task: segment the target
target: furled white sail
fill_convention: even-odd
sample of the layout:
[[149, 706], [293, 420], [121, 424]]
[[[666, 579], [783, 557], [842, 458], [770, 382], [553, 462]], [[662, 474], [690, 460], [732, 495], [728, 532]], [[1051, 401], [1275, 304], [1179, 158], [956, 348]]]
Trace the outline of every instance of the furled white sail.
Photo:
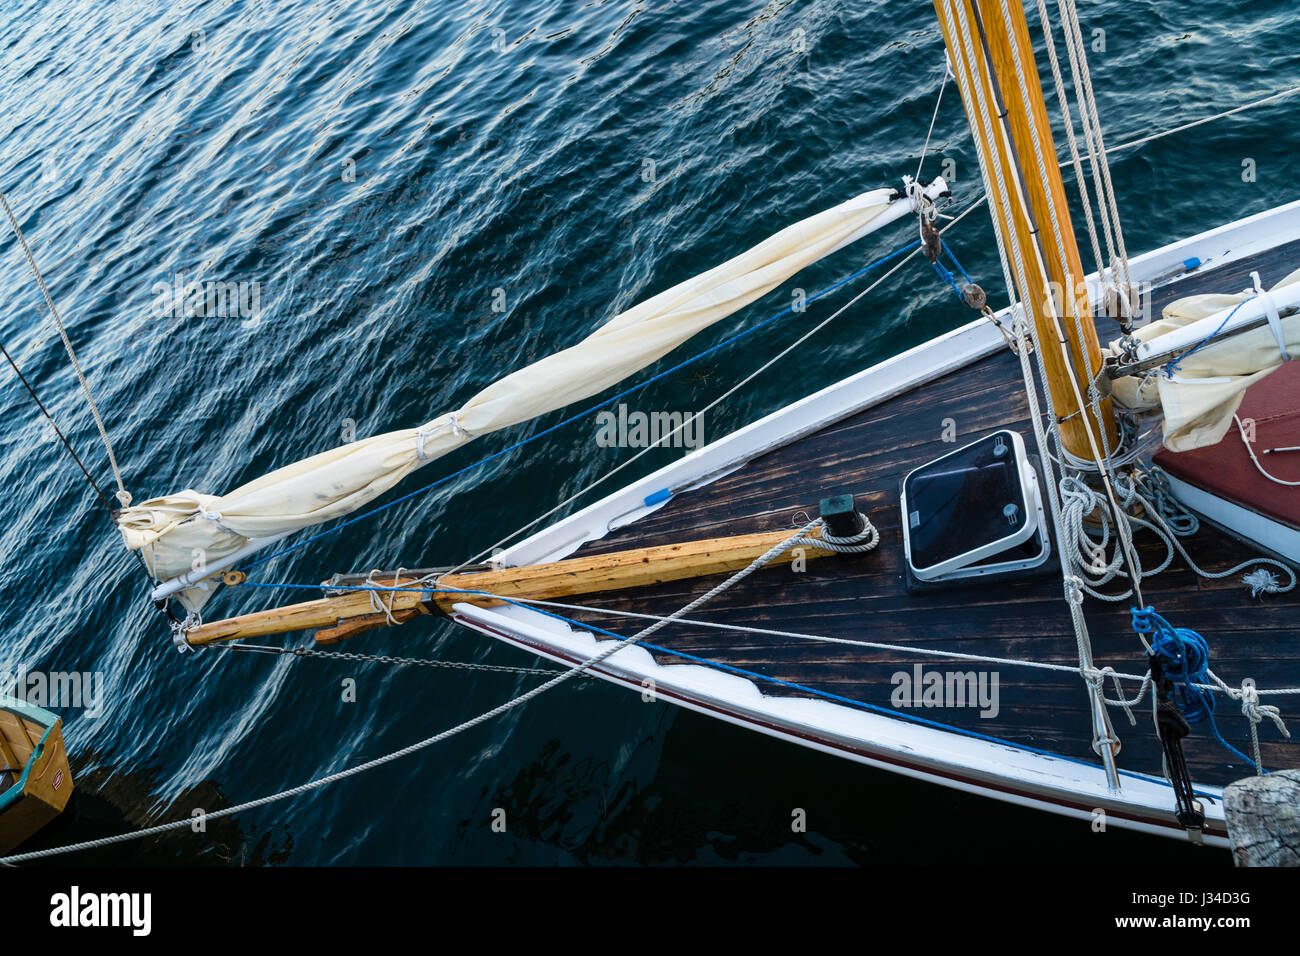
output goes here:
[[[597, 394], [667, 354], [687, 339], [769, 292], [809, 264], [910, 211], [912, 200], [896, 199], [894, 190], [882, 189], [863, 194], [791, 226], [727, 262], [656, 295], [614, 317], [581, 342], [500, 379], [460, 407], [421, 426], [374, 436], [295, 462], [218, 497], [187, 490], [129, 507], [120, 514], [119, 527], [128, 548], [141, 552], [152, 574], [161, 581], [190, 573], [189, 582], [202, 578], [209, 566], [245, 547], [250, 539], [266, 539], [349, 514], [388, 490], [411, 472], [473, 439]], [[211, 577], [181, 592], [183, 604], [196, 611], [216, 586]], [[938, 180], [927, 191], [932, 197], [947, 188]]]
[[[1169, 450], [1179, 452], [1215, 444], [1225, 436], [1247, 388], [1280, 366], [1284, 360], [1282, 345], [1292, 359], [1300, 358], [1300, 315], [1279, 319], [1268, 297], [1247, 291], [1235, 294], [1203, 294], [1182, 298], [1164, 307], [1162, 318], [1134, 332], [1144, 352], [1157, 353], [1173, 339], [1201, 342], [1223, 324], [1228, 311], [1254, 298], [1262, 316], [1273, 310], [1273, 321], [1234, 335], [1217, 335], [1176, 362], [1172, 373], [1159, 368], [1144, 379], [1129, 378], [1116, 380], [1114, 396], [1122, 405], [1134, 409], [1163, 409], [1163, 442]], [[1300, 282], [1300, 269], [1295, 270], [1267, 291], [1271, 294]], [[1113, 342], [1110, 350], [1118, 352], [1119, 342]]]

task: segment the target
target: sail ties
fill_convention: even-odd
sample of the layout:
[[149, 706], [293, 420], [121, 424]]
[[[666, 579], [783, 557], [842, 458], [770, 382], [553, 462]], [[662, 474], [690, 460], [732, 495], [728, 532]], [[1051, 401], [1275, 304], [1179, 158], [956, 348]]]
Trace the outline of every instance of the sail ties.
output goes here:
[[440, 455], [429, 453], [426, 449], [426, 441], [440, 433], [450, 432], [460, 443], [479, 437], [476, 433], [469, 430], [461, 423], [461, 410], [443, 416], [433, 422], [418, 428], [415, 435], [417, 461], [422, 464], [431, 461]]
[[1281, 323], [1278, 306], [1269, 291], [1263, 288], [1259, 272], [1254, 270], [1250, 275], [1252, 280], [1255, 295], [1260, 298], [1266, 314], [1266, 320], [1276, 342], [1282, 362], [1289, 362], [1292, 358], [1288, 351], [1286, 339]]
[[223, 533], [233, 535], [235, 533], [221, 521], [223, 517], [220, 511], [206, 507], [204, 503], [198, 502], [196, 506], [197, 514], [213, 524], [218, 529]]

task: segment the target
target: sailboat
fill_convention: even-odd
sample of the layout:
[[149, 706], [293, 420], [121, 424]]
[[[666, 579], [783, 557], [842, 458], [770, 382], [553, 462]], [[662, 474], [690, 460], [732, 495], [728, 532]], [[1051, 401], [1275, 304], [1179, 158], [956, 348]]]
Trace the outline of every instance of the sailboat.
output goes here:
[[[816, 751], [1023, 807], [1226, 848], [1230, 843], [1223, 791], [1233, 780], [1300, 765], [1285, 713], [1300, 687], [1295, 569], [1300, 559], [1300, 369], [1288, 360], [1300, 352], [1300, 200], [1131, 257], [1127, 252], [1074, 0], [1035, 5], [1045, 63], [1038, 63], [1026, 7], [1011, 0], [934, 0], [952, 83], [960, 94], [978, 156], [984, 197], [955, 218], [944, 213], [960, 198], [944, 179], [915, 176], [847, 200], [608, 320], [586, 339], [503, 378], [456, 409], [421, 426], [363, 439], [286, 466], [222, 495], [186, 490], [134, 504], [120, 484], [115, 525], [156, 581], [149, 598], [167, 615], [180, 651], [312, 631], [309, 653], [433, 614], [560, 667], [544, 684], [392, 757], [426, 747], [582, 674]], [[971, 322], [812, 393], [562, 517], [534, 519], [508, 547], [452, 567], [337, 573], [310, 600], [214, 619], [221, 591], [258, 585], [257, 569], [276, 556], [415, 494], [402, 483], [454, 449], [537, 416], [608, 394], [713, 325], [867, 234], [894, 227], [908, 243], [876, 264], [873, 288], [911, 263], [932, 269], [971, 310]], [[967, 213], [986, 208], [993, 221], [1007, 302], [997, 304], [957, 261], [942, 237]], [[1053, 85], [1065, 142], [1055, 137], [1042, 75]], [[1085, 221], [1071, 213], [1065, 173], [1072, 171]], [[690, 425], [667, 421], [656, 444]], [[1084, 269], [1083, 234], [1095, 268]], [[393, 488], [402, 497], [371, 506]]]

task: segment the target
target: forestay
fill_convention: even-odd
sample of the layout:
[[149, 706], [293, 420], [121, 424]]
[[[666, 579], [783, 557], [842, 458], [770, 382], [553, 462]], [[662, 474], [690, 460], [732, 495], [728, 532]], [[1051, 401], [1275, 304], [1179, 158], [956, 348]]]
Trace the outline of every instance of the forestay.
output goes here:
[[[203, 568], [244, 548], [250, 540], [269, 539], [350, 513], [367, 504], [415, 470], [478, 437], [524, 421], [601, 392], [663, 356], [693, 336], [769, 292], [809, 264], [911, 211], [913, 201], [888, 188], [865, 193], [788, 227], [749, 250], [704, 273], [668, 289], [615, 316], [581, 342], [504, 377], [472, 397], [464, 405], [417, 428], [394, 431], [347, 444], [278, 469], [220, 496], [188, 489], [123, 509], [117, 521], [127, 547], [141, 552], [153, 577], [164, 581], [192, 571], [196, 553]], [[197, 612], [217, 586], [211, 577], [181, 591], [181, 601]], [[932, 195], [947, 189], [938, 179], [925, 191]]]

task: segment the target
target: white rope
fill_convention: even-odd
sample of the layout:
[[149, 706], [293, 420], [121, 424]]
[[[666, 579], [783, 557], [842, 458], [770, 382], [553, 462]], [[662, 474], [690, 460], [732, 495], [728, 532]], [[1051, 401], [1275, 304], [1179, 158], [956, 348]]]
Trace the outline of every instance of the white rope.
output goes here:
[[1165, 130], [1144, 136], [1106, 149], [1107, 154], [1162, 138], [1263, 105], [1281, 98], [1300, 92], [1300, 84], [1279, 91], [1230, 109]]
[[1278, 478], [1266, 470], [1256, 456], [1251, 442], [1247, 437], [1246, 430], [1239, 416], [1234, 413], [1234, 420], [1238, 427], [1241, 439], [1246, 448], [1251, 459], [1259, 473], [1269, 480], [1280, 485], [1292, 487], [1300, 486], [1300, 481], [1291, 481]]
[[1106, 264], [1102, 258], [1091, 201], [1081, 163], [1073, 119], [1065, 89], [1056, 49], [1056, 45], [1045, 0], [1036, 0], [1059, 107], [1061, 112], [1072, 164], [1086, 219], [1086, 223], [1099, 279], [1103, 279], [1106, 274]]
[[[1033, 341], [1035, 355], [1041, 368], [1043, 357], [1035, 326], [1023, 304], [1017, 310], [1015, 288], [1029, 289], [1024, 259], [1016, 230], [1007, 229], [1011, 252], [1010, 261], [999, 228], [994, 231], [1020, 347], [1017, 351], [1021, 363], [1036, 441], [1040, 450], [1053, 520], [1060, 526], [1061, 507], [1047, 449], [1049, 438], [1044, 432], [1038, 403], [1037, 388], [1029, 363], [1026, 330]], [[964, 75], [969, 77], [971, 89], [965, 90], [964, 100], [980, 120], [987, 149], [992, 150], [996, 141], [990, 117], [997, 113], [990, 103], [976, 66], [978, 61], [963, 4], [956, 4], [960, 27], [954, 22], [951, 0], [943, 0], [942, 6], [949, 36], [962, 40], [952, 46], [965, 67], [956, 74], [960, 85]], [[1075, 634], [1080, 673], [1084, 675], [1093, 667], [1091, 643], [1079, 600], [1073, 599], [1078, 590], [1066, 576], [1068, 565], [1063, 543], [1058, 535], [1057, 545], [1060, 556], [1068, 609]], [[999, 163], [990, 156], [981, 156], [980, 168], [987, 196], [994, 197], [1000, 206], [1006, 223], [1014, 223], [1011, 194]], [[1094, 746], [1115, 739], [1098, 686], [1084, 679], [1095, 706], [1090, 708]], [[1108, 777], [1113, 786], [1118, 786], [1118, 775], [1112, 759], [1106, 761]], [[1011, 262], [1014, 263], [1019, 286], [1011, 281]], [[1046, 398], [1049, 411], [1053, 408], [1049, 391]], [[1051, 436], [1060, 444], [1059, 432]]]
[[1091, 157], [1094, 174], [1098, 179], [1099, 202], [1106, 213], [1102, 218], [1105, 226], [1108, 216], [1118, 254], [1118, 263], [1122, 272], [1122, 282], [1126, 290], [1133, 286], [1118, 210], [1103, 139], [1102, 130], [1090, 77], [1085, 45], [1078, 19], [1074, 0], [1059, 0], [1065, 36], [1078, 100], [1080, 104], [1080, 114], [1084, 122], [1085, 138], [1097, 152]]
[[915, 180], [919, 182], [923, 165], [927, 155], [930, 142], [936, 123], [943, 96], [948, 80], [951, 75], [951, 71], [945, 59], [945, 68], [935, 106], [920, 157], [916, 173]]
[[[375, 575], [383, 572], [379, 569], [371, 569], [367, 575], [365, 581], [370, 587], [368, 594], [372, 612], [384, 614], [388, 626], [395, 626], [399, 623], [394, 616], [393, 609], [393, 602], [399, 589], [403, 591], [401, 577], [407, 570], [403, 567], [399, 567], [394, 576], [393, 584], [389, 587], [379, 586], [374, 579]], [[387, 602], [382, 602], [379, 595], [385, 590], [389, 592]]]
[[[672, 624], [760, 636], [768, 636], [864, 648], [931, 657], [1019, 667], [1074, 674], [1080, 674], [1079, 666], [958, 651], [950, 649], [898, 644], [788, 630], [719, 622], [678, 616], [671, 619]], [[669, 621], [665, 616], [616, 608], [516, 597], [504, 597], [488, 592], [468, 591], [452, 588], [441, 588], [441, 593], [462, 593], [497, 599], [509, 604], [640, 620]], [[1149, 682], [1151, 674], [1134, 674], [1118, 672], [1108, 665], [1100, 668], [1091, 668], [1084, 676], [1097, 675], [1138, 682]], [[1299, 687], [1259, 690], [1260, 695], [1281, 695], [1300, 694]], [[1224, 685], [1220, 684], [1195, 684], [1199, 689], [1224, 692]], [[583, 627], [583, 622], [577, 620], [565, 621], [572, 626]], [[824, 547], [820, 541], [813, 539], [812, 543], [818, 547]]]
[[[1125, 601], [1133, 596], [1132, 588], [1120, 594], [1109, 594], [1096, 590], [1118, 577], [1128, 578], [1119, 549], [1110, 559], [1106, 557], [1114, 528], [1112, 512], [1106, 508], [1101, 494], [1076, 477], [1066, 476], [1059, 481], [1065, 505], [1060, 532], [1067, 546], [1072, 570], [1081, 580], [1083, 589], [1091, 596], [1107, 602]], [[1157, 472], [1148, 477], [1153, 489], [1149, 497], [1140, 493], [1137, 480], [1125, 475], [1116, 476], [1126, 523], [1150, 530], [1166, 547], [1165, 557], [1157, 567], [1144, 571], [1138, 563], [1135, 570], [1139, 579], [1159, 574], [1168, 568], [1177, 554], [1196, 575], [1208, 579], [1222, 579], [1252, 567], [1262, 570], [1264, 566], [1277, 568], [1287, 576], [1288, 584], [1260, 578], [1253, 572], [1243, 580], [1257, 597], [1260, 592], [1283, 593], [1292, 590], [1296, 583], [1295, 572], [1284, 562], [1262, 556], [1250, 559], [1224, 571], [1214, 572], [1201, 568], [1178, 539], [1195, 533], [1200, 523], [1170, 523], [1165, 514], [1173, 507], [1181, 508], [1161, 486], [1161, 475]], [[1130, 513], [1136, 507], [1153, 520], [1139, 518]], [[1097, 528], [1090, 532], [1084, 518], [1092, 518]]]
[[[823, 521], [817, 518], [712, 589], [671, 614], [627, 638], [616, 641], [590, 658], [559, 673], [555, 677], [520, 695], [455, 726], [403, 748], [353, 767], [274, 794], [205, 814], [205, 820], [216, 819], [253, 809], [314, 790], [394, 761], [466, 731], [527, 702], [609, 658], [624, 648], [636, 643], [734, 585], [799, 543], [807, 543], [822, 547], [832, 543], [838, 548], [855, 548], [867, 551], [875, 543], [850, 545], [842, 543], [845, 539], [830, 541], [809, 537], [812, 531], [821, 527]], [[194, 819], [188, 818], [112, 836], [0, 858], [0, 863], [12, 864], [110, 845], [193, 826]], [[869, 538], [875, 530], [868, 523], [862, 534]]]
[[[809, 633], [678, 617], [672, 622], [677, 624], [745, 634], [786, 638], [924, 656], [1074, 674], [1079, 674], [1079, 666], [950, 650]], [[612, 607], [603, 607], [512, 597], [509, 602], [529, 606], [636, 619], [663, 620], [662, 616], [641, 612], [634, 612]], [[1118, 677], [1125, 680], [1140, 681], [1148, 679], [1142, 675], [1119, 673]], [[1101, 670], [1114, 673], [1113, 668], [1106, 667]], [[1206, 689], [1217, 690], [1218, 688], [1206, 684]], [[1271, 690], [1260, 693], [1276, 693]]]
[[[1109, 147], [1104, 151], [1107, 155], [1167, 137], [1200, 125], [1263, 105], [1281, 98], [1300, 92], [1300, 86], [1294, 86], [1277, 92], [1228, 110], [1175, 127], [1150, 134]], [[974, 199], [971, 207], [963, 211], [963, 216], [987, 201], [987, 183], [984, 193]], [[1063, 169], [1072, 164], [1068, 158], [1059, 160], [1058, 166]], [[1105, 281], [1105, 272], [1099, 268], [1098, 279]], [[1099, 251], [1097, 257], [1100, 262]]]
[[[1072, 353], [1062, 340], [1059, 348], [1080, 416], [1086, 408], [1092, 411], [1092, 422], [1084, 421], [1084, 429], [1097, 472], [1101, 476], [1111, 508], [1118, 516], [1119, 506], [1113, 486], [1115, 475], [1113, 468], [1106, 466], [1112, 454], [1096, 387], [1091, 381], [1091, 369], [1085, 367], [1089, 398], [1085, 403]], [[1029, 130], [1038, 172], [1043, 185], [1056, 248], [1059, 275], [1072, 279], [1061, 222], [1068, 212], [1058, 209], [1054, 193], [1049, 187], [1048, 154], [1035, 123], [1029, 123]], [[1136, 554], [1128, 527], [1117, 518], [1118, 537], [1126, 560], [1133, 572], [1134, 587], [1141, 604], [1140, 580]], [[1018, 42], [1011, 44], [1013, 64], [1023, 103], [1030, 101], [1029, 83]], [[1083, 321], [1073, 289], [1063, 289], [1061, 297], [1069, 302], [1078, 343], [1087, 341]], [[1050, 297], [1044, 304], [1059, 335], [1064, 338], [1057, 310]], [[1009, 35], [1015, 34], [1007, 0], [1001, 0], [1003, 23]], [[1045, 262], [1039, 264], [1045, 288], [1051, 288]], [[1057, 433], [1064, 461], [1068, 454]], [[1052, 429], [1059, 429], [1054, 416]], [[1039, 249], [1040, 254], [1046, 257], [1046, 250]], [[1033, 388], [1032, 383], [1026, 382], [1027, 388]], [[1096, 446], [1098, 437], [1102, 447]]]
[[[1036, 163], [1047, 204], [1055, 246], [1058, 271], [1068, 286], [1083, 278], [1073, 275], [1073, 268], [1068, 256], [1062, 220], [1068, 220], [1068, 210], [1058, 208], [1054, 191], [1050, 187], [1048, 155], [1055, 161], [1055, 153], [1049, 153], [1040, 135], [1037, 122], [1030, 122], [1029, 129]], [[1101, 459], [1110, 457], [1109, 438], [1104, 424], [1099, 395], [1092, 381], [1092, 369], [1085, 364], [1084, 376], [1088, 383], [1088, 403], [1102, 446], [1100, 450], [1091, 448], [1101, 471]], [[1061, 289], [1062, 302], [1067, 302], [1075, 325], [1076, 337], [1081, 353], [1088, 340], [1074, 287]], [[1019, 43], [1012, 42], [1011, 46], [1013, 63], [1022, 100], [1026, 103], [1030, 102], [1030, 91]], [[1078, 371], [1074, 366], [1072, 353], [1068, 348], [1062, 347], [1062, 357], [1071, 378], [1081, 415], [1085, 406], [1077, 378]], [[1013, 34], [1011, 14], [1006, 0], [1002, 0], [1001, 7], [1004, 24], [1009, 34]], [[1091, 423], [1085, 422], [1091, 443]], [[1035, 66], [1034, 78], [1037, 82], [1036, 64], [1031, 60], [1030, 66]], [[1046, 258], [1046, 249], [1040, 252]], [[1052, 308], [1054, 320], [1057, 311]]]
[[132, 498], [125, 488], [114, 450], [99, 411], [78, 361], [75, 352], [47, 286], [18, 222], [4, 194], [0, 190], [0, 201], [44, 297], [51, 318], [58, 331], [105, 447], [117, 488], [116, 497], [123, 507], [129, 506]]

